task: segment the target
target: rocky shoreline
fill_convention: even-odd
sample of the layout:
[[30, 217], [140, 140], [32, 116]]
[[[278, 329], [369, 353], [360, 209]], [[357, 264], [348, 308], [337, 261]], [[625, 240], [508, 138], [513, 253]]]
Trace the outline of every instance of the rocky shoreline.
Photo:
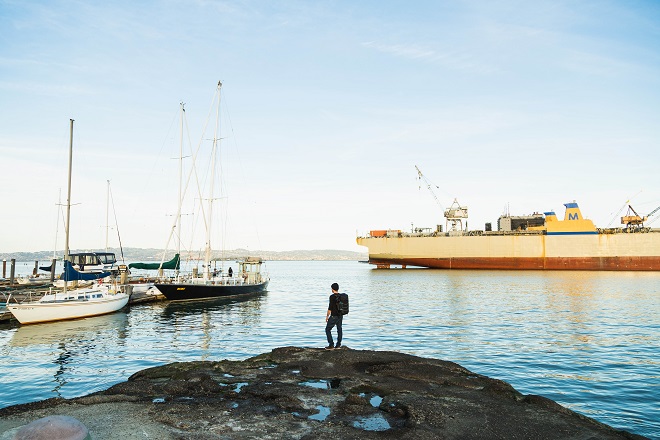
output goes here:
[[72, 417], [85, 425], [93, 439], [306, 439], [329, 438], [354, 439], [386, 438], [423, 439], [641, 439], [645, 437], [618, 430], [576, 413], [546, 398], [518, 393], [509, 383], [473, 373], [455, 363], [394, 352], [283, 347], [243, 361], [216, 361], [174, 363], [141, 371], [107, 390], [74, 399], [52, 399], [0, 409], [0, 440], [20, 438], [17, 434], [22, 427], [40, 418], [56, 415]]

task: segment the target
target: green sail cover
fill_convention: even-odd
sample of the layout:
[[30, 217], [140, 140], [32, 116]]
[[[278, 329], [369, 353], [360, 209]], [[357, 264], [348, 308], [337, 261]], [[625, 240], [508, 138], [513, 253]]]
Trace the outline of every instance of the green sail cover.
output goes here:
[[150, 270], [156, 270], [161, 268], [166, 269], [174, 269], [178, 270], [180, 267], [180, 260], [178, 252], [171, 261], [163, 262], [162, 267], [160, 263], [130, 263], [128, 267], [130, 268]]

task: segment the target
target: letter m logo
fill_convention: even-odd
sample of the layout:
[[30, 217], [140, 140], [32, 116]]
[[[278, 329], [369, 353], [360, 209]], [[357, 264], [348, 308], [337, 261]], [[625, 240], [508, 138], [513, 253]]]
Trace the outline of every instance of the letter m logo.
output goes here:
[[568, 219], [571, 220], [578, 220], [578, 214], [576, 213], [569, 213], [568, 215]]

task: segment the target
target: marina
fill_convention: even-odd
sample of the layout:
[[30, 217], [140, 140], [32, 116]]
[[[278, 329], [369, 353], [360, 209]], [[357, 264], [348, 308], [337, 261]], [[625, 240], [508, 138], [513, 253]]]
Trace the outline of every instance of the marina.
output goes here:
[[178, 362], [247, 358], [281, 346], [321, 347], [325, 346], [324, 319], [330, 283], [339, 282], [341, 291], [350, 294], [351, 312], [344, 320], [344, 345], [351, 349], [393, 351], [453, 361], [476, 373], [509, 382], [521, 393], [541, 395], [611, 426], [651, 438], [660, 438], [659, 379], [660, 335], [656, 317], [660, 314], [660, 274], [653, 272], [526, 271], [451, 271], [428, 269], [380, 270], [358, 262], [316, 261], [283, 262], [270, 260], [267, 267], [272, 279], [267, 292], [236, 297], [181, 302], [159, 301], [133, 305], [109, 315], [57, 323], [22, 326], [10, 323], [0, 324], [0, 386], [4, 387], [0, 407], [55, 397], [75, 397], [105, 389], [148, 367]]
[[[64, 271], [61, 277], [63, 283], [62, 290], [51, 290], [40, 295], [30, 295], [19, 302], [11, 302], [9, 297], [4, 305], [21, 324], [32, 324], [82, 318], [101, 315], [116, 312], [127, 305], [129, 298], [129, 293], [125, 287], [119, 285], [116, 278], [110, 283], [100, 283], [87, 286], [80, 286], [75, 283], [70, 287], [68, 282], [83, 280], [91, 281], [107, 277], [112, 274], [103, 270], [106, 262], [110, 268], [116, 261], [113, 254], [107, 254], [101, 258], [95, 254], [76, 256], [70, 255], [69, 250], [71, 200], [72, 186], [73, 138], [74, 120], [70, 118], [70, 127], [68, 165], [68, 190], [66, 208], [65, 239], [63, 264]], [[86, 272], [83, 267], [88, 261], [88, 256], [93, 259], [92, 269]], [[51, 280], [55, 270], [55, 263], [50, 266], [51, 274]], [[74, 263], [78, 263], [78, 271], [74, 267]], [[94, 263], [100, 263], [98, 268]]]

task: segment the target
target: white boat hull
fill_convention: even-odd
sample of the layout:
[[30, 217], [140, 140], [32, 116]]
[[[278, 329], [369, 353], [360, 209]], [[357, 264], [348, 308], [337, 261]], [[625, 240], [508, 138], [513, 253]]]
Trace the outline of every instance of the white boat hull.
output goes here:
[[48, 283], [50, 283], [50, 278], [45, 276], [41, 277], [25, 277], [19, 278], [16, 280], [18, 284], [23, 285], [40, 285]]
[[[79, 287], [89, 287], [96, 283], [93, 281], [68, 281], [67, 284], [67, 288], [72, 288]], [[60, 279], [53, 281], [53, 286], [59, 288], [63, 288], [64, 286], [65, 281], [61, 279]]]
[[21, 324], [27, 324], [74, 319], [106, 314], [121, 310], [128, 302], [130, 296], [122, 292], [113, 294], [101, 289], [86, 289], [82, 291], [75, 291], [67, 293], [66, 299], [61, 298], [61, 294], [55, 295], [47, 295], [38, 301], [15, 304], [7, 304], [7, 308]]
[[132, 293], [137, 294], [145, 294], [151, 289], [155, 287], [154, 283], [137, 283], [135, 284], [130, 284], [132, 287]]

